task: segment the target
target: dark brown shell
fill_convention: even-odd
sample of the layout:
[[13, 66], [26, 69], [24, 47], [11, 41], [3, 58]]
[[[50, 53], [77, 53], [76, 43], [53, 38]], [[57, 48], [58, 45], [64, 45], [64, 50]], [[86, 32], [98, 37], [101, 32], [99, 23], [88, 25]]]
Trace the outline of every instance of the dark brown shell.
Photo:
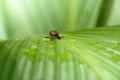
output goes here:
[[53, 36], [58, 37], [59, 35], [59, 33], [55, 30], [53, 30], [49, 32], [50, 36]]

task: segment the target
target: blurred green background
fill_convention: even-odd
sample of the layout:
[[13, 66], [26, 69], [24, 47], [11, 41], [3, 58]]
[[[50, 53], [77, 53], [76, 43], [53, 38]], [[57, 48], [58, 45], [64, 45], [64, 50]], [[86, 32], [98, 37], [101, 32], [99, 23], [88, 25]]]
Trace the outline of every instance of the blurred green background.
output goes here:
[[2, 39], [6, 39], [16, 37], [26, 36], [30, 35], [39, 34], [47, 34], [49, 30], [51, 30], [55, 29], [61, 32], [68, 31], [73, 31], [75, 30], [88, 29], [103, 26], [108, 26], [119, 25], [120, 23], [120, 13], [119, 6], [120, 0], [106, 0], [108, 1], [102, 0], [0, 0], [0, 38]]

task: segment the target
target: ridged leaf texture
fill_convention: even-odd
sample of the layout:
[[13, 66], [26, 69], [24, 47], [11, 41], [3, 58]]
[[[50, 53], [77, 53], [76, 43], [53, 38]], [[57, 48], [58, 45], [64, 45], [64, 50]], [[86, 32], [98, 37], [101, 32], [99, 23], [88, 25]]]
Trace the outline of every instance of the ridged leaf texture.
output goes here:
[[22, 39], [13, 39], [4, 41], [0, 41], [0, 80], [119, 80], [120, 78], [120, 33], [120, 26], [113, 26], [115, 27], [106, 28], [102, 28], [87, 30], [76, 31], [74, 32], [60, 33], [60, 36], [63, 38], [59, 40], [58, 39], [54, 39], [44, 38], [49, 35], [40, 35], [28, 37], [26, 37]]

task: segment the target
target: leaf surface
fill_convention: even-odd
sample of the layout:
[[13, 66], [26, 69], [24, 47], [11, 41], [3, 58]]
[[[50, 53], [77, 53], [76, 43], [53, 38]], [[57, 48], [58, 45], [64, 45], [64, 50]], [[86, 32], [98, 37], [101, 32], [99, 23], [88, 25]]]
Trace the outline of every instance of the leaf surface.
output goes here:
[[48, 35], [40, 35], [28, 37], [21, 39], [14, 39], [3, 41], [0, 42], [0, 80], [119, 80], [120, 78], [119, 74], [120, 72], [120, 34], [119, 36], [120, 31], [120, 27], [119, 26], [109, 27], [104, 28], [100, 28], [88, 30], [84, 30], [65, 33], [61, 33], [60, 36], [63, 38], [59, 40], [58, 39], [54, 39], [44, 38]]

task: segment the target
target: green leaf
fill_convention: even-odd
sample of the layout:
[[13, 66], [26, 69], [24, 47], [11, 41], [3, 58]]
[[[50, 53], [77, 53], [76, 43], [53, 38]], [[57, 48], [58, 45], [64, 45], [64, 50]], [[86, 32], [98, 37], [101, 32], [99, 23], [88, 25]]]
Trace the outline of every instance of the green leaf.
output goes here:
[[120, 15], [120, 10], [118, 10], [120, 6], [120, 4], [119, 6], [120, 0], [114, 0], [115, 1], [112, 0], [109, 1], [113, 2], [112, 1], [114, 2], [114, 4], [110, 13], [108, 14], [110, 14], [109, 17], [108, 22], [107, 20], [107, 25], [111, 26], [112, 25], [120, 25], [120, 17], [119, 13]]
[[[101, 6], [101, 11], [99, 13], [98, 22], [97, 20], [97, 25], [95, 26], [100, 27], [105, 26], [111, 23], [108, 23], [108, 22], [111, 18], [110, 19], [111, 15], [112, 11], [113, 13], [113, 7], [117, 4], [115, 2], [117, 1], [111, 0], [106, 0], [108, 1], [104, 0], [102, 5]], [[114, 10], [116, 10], [115, 8]]]
[[115, 26], [108, 28], [109, 27], [104, 28], [100, 28], [88, 30], [84, 30], [65, 33], [61, 33], [60, 36], [63, 38], [59, 40], [58, 39], [54, 39], [44, 38], [48, 35], [40, 35], [28, 37], [21, 39], [13, 39], [0, 42], [0, 80], [119, 80], [120, 78], [119, 74], [120, 72], [120, 34], [119, 36], [120, 30], [120, 26]]

